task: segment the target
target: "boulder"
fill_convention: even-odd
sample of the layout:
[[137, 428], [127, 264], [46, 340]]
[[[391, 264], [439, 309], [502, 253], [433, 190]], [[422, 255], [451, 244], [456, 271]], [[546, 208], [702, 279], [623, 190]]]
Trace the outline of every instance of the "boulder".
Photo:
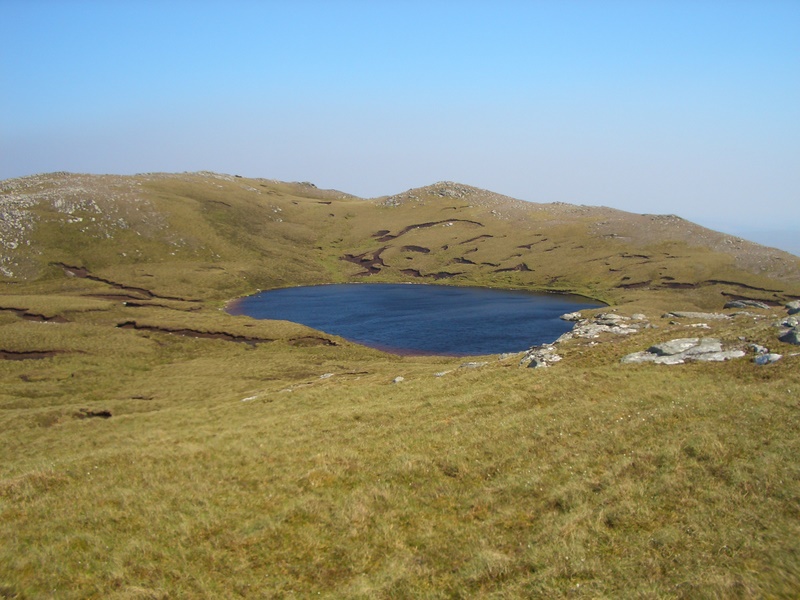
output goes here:
[[621, 363], [625, 364], [651, 362], [658, 364], [681, 364], [687, 361], [693, 361], [710, 362], [723, 361], [744, 356], [745, 352], [739, 349], [723, 350], [720, 340], [713, 338], [680, 338], [654, 345], [646, 351], [629, 354], [621, 359]]
[[727, 302], [724, 306], [724, 308], [751, 308], [768, 309], [771, 307], [763, 302], [752, 300], [734, 300]]
[[792, 328], [796, 327], [800, 325], [800, 321], [797, 317], [793, 316], [788, 316], [780, 321], [773, 324], [777, 327], [783, 327]]
[[800, 313], [800, 300], [795, 300], [786, 304], [785, 307], [788, 311], [789, 315]]
[[769, 364], [781, 359], [782, 355], [774, 353], [768, 353], [764, 354], [760, 354], [754, 358], [754, 362], [758, 365], [764, 365]]
[[721, 353], [723, 350], [720, 340], [713, 338], [701, 338], [698, 344], [686, 350], [684, 354], [688, 356], [711, 354]]
[[795, 345], [800, 345], [800, 327], [793, 327], [785, 332], [784, 334], [779, 337], [779, 340], [783, 342]]
[[700, 338], [682, 338], [680, 339], [676, 339], [651, 346], [646, 352], [660, 356], [678, 354], [697, 346], [700, 342]]
[[535, 347], [526, 352], [520, 362], [520, 366], [526, 365], [529, 368], [537, 368], [548, 367], [553, 363], [561, 361], [562, 357], [556, 353], [556, 349], [554, 345], [545, 345], [540, 347]]
[[645, 351], [640, 351], [630, 354], [629, 354], [622, 358], [620, 362], [623, 364], [638, 364], [646, 362], [653, 362], [659, 356], [651, 352]]
[[560, 319], [567, 321], [571, 321], [575, 322], [579, 321], [583, 319], [581, 312], [573, 312], [571, 313], [567, 313], [560, 316]]
[[693, 312], [691, 311], [673, 311], [663, 316], [666, 318], [676, 318], [697, 319], [720, 320], [726, 320], [731, 318], [730, 316], [720, 313]]
[[707, 362], [719, 362], [743, 357], [747, 354], [742, 350], [735, 349], [724, 351], [703, 353], [686, 357], [696, 361]]

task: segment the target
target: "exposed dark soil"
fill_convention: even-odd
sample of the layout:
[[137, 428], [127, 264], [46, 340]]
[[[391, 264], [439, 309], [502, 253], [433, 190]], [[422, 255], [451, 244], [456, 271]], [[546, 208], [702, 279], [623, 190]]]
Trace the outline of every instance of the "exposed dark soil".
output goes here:
[[64, 352], [51, 350], [47, 351], [18, 351], [0, 350], [0, 360], [24, 360], [33, 359], [35, 360], [53, 357]]
[[446, 220], [416, 224], [408, 226], [403, 229], [395, 235], [390, 234], [388, 231], [379, 238], [378, 241], [385, 242], [399, 237], [413, 230], [431, 227], [446, 223], [456, 223], [454, 222], [466, 223], [484, 227], [484, 225], [476, 221], [460, 219], [449, 219]]
[[532, 272], [533, 270], [528, 267], [526, 263], [522, 262], [514, 266], [515, 267], [496, 269], [494, 271], [495, 273], [508, 272]]
[[417, 252], [427, 254], [431, 251], [429, 248], [418, 246], [412, 245], [402, 246], [401, 251], [408, 252]]
[[187, 302], [200, 302], [200, 300], [159, 295], [147, 289], [123, 284], [91, 274], [89, 270], [84, 267], [79, 267], [67, 265], [61, 262], [52, 264], [62, 268], [67, 275], [99, 282], [121, 290], [140, 295], [129, 297], [132, 299], [139, 299], [158, 298], [164, 300], [173, 300]]
[[30, 312], [26, 309], [7, 307], [0, 307], [0, 311], [7, 311], [15, 313], [19, 317], [29, 321], [42, 322], [66, 323], [69, 321], [62, 316], [58, 315], [50, 317], [42, 314]]
[[197, 330], [186, 328], [172, 328], [160, 326], [140, 324], [134, 321], [127, 321], [117, 325], [118, 328], [125, 329], [132, 329], [144, 331], [150, 331], [190, 337], [210, 339], [215, 339], [245, 343], [253, 345], [261, 343], [273, 342], [275, 339], [253, 337], [233, 334], [226, 332], [212, 332]]
[[370, 258], [368, 251], [359, 255], [346, 254], [339, 259], [356, 264], [361, 267], [365, 268], [366, 272], [357, 275], [367, 275], [380, 272], [381, 268], [387, 266], [381, 257], [381, 254], [389, 247], [385, 246], [374, 252], [373, 251]]

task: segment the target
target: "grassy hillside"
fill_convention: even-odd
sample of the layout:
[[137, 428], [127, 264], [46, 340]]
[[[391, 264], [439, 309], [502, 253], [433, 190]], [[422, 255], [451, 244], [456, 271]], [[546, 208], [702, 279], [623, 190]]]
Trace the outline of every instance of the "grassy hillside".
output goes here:
[[[469, 598], [568, 597], [582, 598], [792, 598], [800, 594], [800, 443], [797, 414], [800, 402], [797, 347], [777, 341], [776, 323], [787, 316], [780, 302], [800, 296], [800, 261], [790, 255], [706, 230], [675, 217], [641, 216], [602, 208], [530, 204], [450, 182], [370, 201], [310, 186], [203, 173], [127, 177], [56, 174], [2, 182], [0, 331], [0, 598]], [[578, 292], [610, 303], [617, 314], [645, 313], [651, 325], [632, 335], [569, 340], [558, 347], [563, 360], [547, 369], [519, 368], [519, 357], [393, 357], [296, 324], [229, 316], [221, 309], [227, 301], [260, 288], [345, 281], [410, 281]], [[722, 363], [621, 365], [620, 358], [665, 339], [713, 335], [732, 348], [757, 343], [785, 356], [773, 365], [758, 366], [749, 357]], [[715, 310], [732, 316], [718, 321], [661, 317], [667, 310]], [[745, 297], [767, 301], [772, 309], [721, 310], [726, 299]]]

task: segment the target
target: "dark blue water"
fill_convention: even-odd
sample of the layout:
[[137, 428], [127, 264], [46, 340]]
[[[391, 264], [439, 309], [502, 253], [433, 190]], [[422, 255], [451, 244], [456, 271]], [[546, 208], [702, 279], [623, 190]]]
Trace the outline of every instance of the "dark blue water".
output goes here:
[[563, 313], [603, 306], [579, 296], [540, 294], [529, 292], [429, 285], [387, 284], [341, 284], [271, 290], [238, 300], [227, 309], [233, 315], [247, 315], [255, 318], [293, 321], [368, 346], [400, 354], [476, 355], [523, 351], [532, 346], [551, 342], [571, 329], [572, 324], [558, 318]]

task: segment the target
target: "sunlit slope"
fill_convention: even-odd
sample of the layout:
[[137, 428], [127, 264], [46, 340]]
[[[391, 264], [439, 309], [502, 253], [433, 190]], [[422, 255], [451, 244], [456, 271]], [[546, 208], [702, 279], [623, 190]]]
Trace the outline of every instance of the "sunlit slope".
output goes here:
[[613, 303], [647, 300], [712, 307], [733, 296], [776, 301], [800, 294], [800, 258], [706, 229], [674, 216], [639, 215], [606, 208], [525, 202], [464, 185], [444, 182], [393, 196], [367, 200], [307, 185], [207, 173], [187, 174], [147, 174], [130, 177], [52, 174], [2, 182], [2, 200], [5, 213], [3, 270], [6, 281], [26, 282], [63, 277], [64, 266], [85, 268], [92, 275], [176, 297], [219, 300], [269, 287], [347, 281], [397, 281], [484, 285], [578, 292]]

